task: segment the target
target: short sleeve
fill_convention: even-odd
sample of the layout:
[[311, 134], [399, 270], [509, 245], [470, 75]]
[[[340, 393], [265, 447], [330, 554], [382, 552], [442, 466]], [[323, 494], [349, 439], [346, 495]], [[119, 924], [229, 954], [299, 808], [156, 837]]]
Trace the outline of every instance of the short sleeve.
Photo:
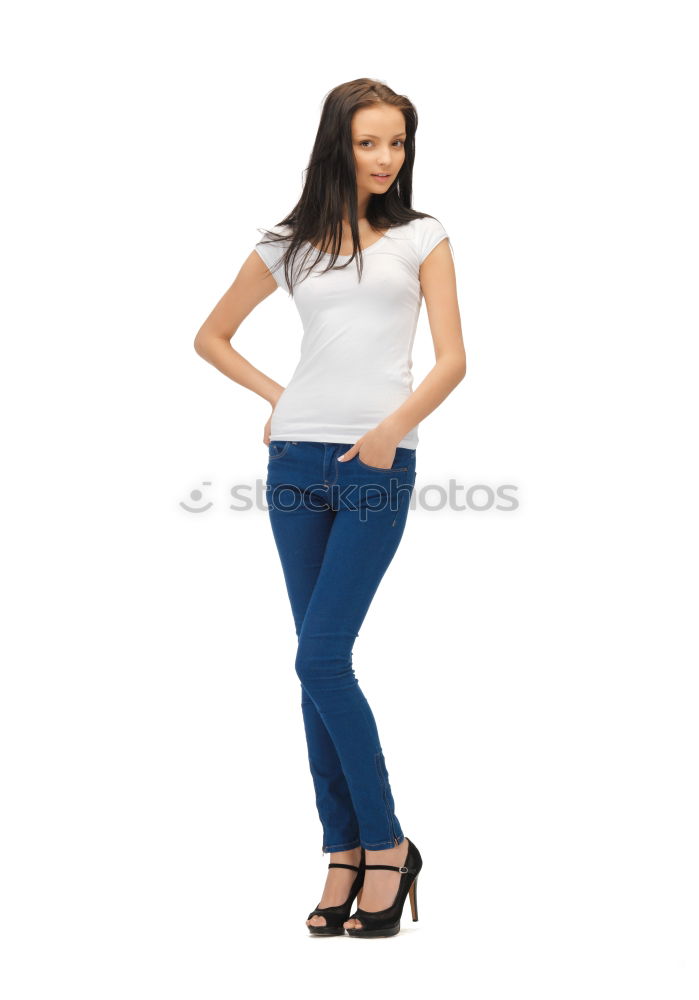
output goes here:
[[418, 249], [419, 263], [421, 264], [433, 249], [444, 239], [449, 239], [448, 235], [440, 222], [432, 217], [426, 217], [419, 220], [418, 235]]
[[273, 227], [267, 231], [258, 227], [258, 231], [263, 235], [263, 240], [256, 243], [254, 249], [271, 272], [278, 286], [289, 292], [289, 288], [285, 278], [284, 266], [281, 260], [289, 245], [289, 240], [287, 239], [276, 242], [268, 242], [267, 232], [277, 235], [283, 235], [286, 231], [279, 227]]

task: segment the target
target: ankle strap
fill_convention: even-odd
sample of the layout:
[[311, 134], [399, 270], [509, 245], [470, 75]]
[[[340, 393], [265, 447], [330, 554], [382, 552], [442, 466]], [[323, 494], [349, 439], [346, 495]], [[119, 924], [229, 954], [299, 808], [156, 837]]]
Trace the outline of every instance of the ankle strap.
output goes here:
[[360, 871], [359, 870], [358, 866], [342, 863], [336, 863], [332, 862], [328, 864], [328, 868], [336, 867], [352, 869], [356, 871]]
[[365, 865], [365, 869], [378, 869], [395, 871], [403, 873], [407, 873], [409, 869], [405, 866], [400, 867], [396, 866], [380, 864], [371, 865], [371, 864]]

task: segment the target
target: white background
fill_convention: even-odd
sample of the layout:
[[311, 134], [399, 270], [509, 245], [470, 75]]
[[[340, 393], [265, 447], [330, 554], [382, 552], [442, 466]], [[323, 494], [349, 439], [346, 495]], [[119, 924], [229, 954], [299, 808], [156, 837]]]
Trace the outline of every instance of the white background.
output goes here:
[[[298, 992], [309, 997], [466, 996], [481, 1000], [696, 997], [699, 986], [696, 645], [697, 41], [689, 3], [297, 4], [18, 4], [3, 14], [2, 342], [4, 645], [0, 709], [2, 984], [4, 997], [199, 1000]], [[265, 509], [232, 510], [231, 487], [265, 483], [267, 403], [223, 376], [194, 352], [192, 339], [267, 225], [276, 224], [296, 202], [326, 92], [358, 76], [375, 76], [414, 101], [419, 112], [413, 205], [441, 219], [453, 242], [469, 371], [452, 395], [420, 427], [417, 493], [431, 484], [516, 484], [516, 511], [415, 511], [354, 647], [355, 670], [378, 721], [400, 822], [423, 856], [417, 924], [406, 902], [399, 936], [371, 941], [311, 939], [304, 920], [319, 899], [326, 872], [302, 725], [292, 617]], [[301, 326], [293, 302], [278, 290], [238, 330], [234, 345], [256, 366], [285, 385], [296, 362]], [[434, 362], [424, 310], [413, 355], [416, 387]], [[213, 506], [200, 515], [181, 508], [197, 488]]]

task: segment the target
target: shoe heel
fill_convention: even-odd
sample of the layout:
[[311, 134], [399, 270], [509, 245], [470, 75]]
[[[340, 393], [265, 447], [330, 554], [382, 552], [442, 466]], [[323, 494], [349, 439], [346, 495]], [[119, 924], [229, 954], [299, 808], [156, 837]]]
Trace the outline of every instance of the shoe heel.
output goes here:
[[409, 891], [409, 896], [413, 922], [418, 921], [417, 895], [416, 892], [417, 880], [417, 875], [411, 884]]

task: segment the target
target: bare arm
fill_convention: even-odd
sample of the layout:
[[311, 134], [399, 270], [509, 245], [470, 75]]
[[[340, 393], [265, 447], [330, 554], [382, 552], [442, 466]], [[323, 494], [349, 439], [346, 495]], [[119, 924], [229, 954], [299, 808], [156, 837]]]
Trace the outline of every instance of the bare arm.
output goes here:
[[421, 383], [401, 405], [369, 432], [364, 435], [344, 454], [343, 458], [355, 456], [366, 441], [366, 453], [362, 452], [362, 461], [381, 467], [390, 467], [398, 444], [413, 428], [438, 407], [466, 375], [466, 359], [457, 294], [455, 269], [449, 244], [445, 238], [436, 246], [422, 263], [420, 270], [420, 281], [426, 306], [437, 362]]
[[231, 346], [231, 340], [243, 321], [256, 306], [279, 287], [257, 252], [253, 250], [243, 264], [233, 283], [216, 305], [197, 333], [194, 342], [194, 348], [199, 355], [236, 383], [256, 393], [265, 399], [274, 407], [285, 388], [256, 368]]
[[382, 421], [396, 445], [414, 427], [437, 408], [466, 375], [466, 360], [457, 295], [455, 268], [447, 240], [442, 240], [424, 260], [420, 269], [420, 281], [426, 306], [435, 351], [436, 363], [416, 389], [395, 411]]

